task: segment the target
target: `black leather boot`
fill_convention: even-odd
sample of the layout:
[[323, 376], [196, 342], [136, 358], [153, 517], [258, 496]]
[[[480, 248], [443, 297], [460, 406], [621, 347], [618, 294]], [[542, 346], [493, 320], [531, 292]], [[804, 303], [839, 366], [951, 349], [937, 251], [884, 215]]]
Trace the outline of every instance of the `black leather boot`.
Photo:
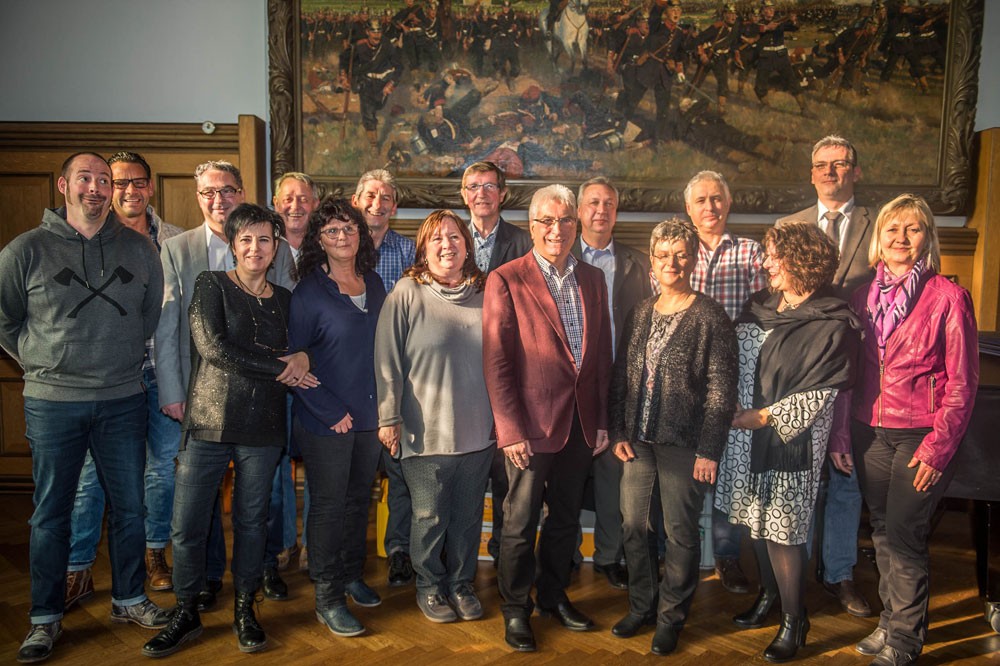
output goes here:
[[783, 612], [781, 626], [775, 638], [763, 653], [764, 659], [770, 662], [777, 663], [788, 661], [794, 658], [798, 648], [805, 645], [807, 633], [809, 629], [809, 622], [804, 609], [801, 615], [794, 615]]
[[267, 638], [255, 616], [253, 607], [254, 601], [254, 594], [245, 592], [237, 591], [235, 595], [233, 631], [238, 637], [240, 651], [247, 653], [260, 651], [267, 647]]
[[766, 618], [779, 596], [777, 591], [771, 591], [762, 587], [756, 600], [750, 609], [733, 617], [733, 621], [738, 627], [749, 629], [758, 628], [764, 626]]
[[202, 632], [202, 626], [195, 599], [187, 601], [182, 601], [174, 608], [167, 626], [143, 646], [142, 654], [149, 657], [163, 657], [173, 654], [179, 650], [184, 642], [197, 638]]

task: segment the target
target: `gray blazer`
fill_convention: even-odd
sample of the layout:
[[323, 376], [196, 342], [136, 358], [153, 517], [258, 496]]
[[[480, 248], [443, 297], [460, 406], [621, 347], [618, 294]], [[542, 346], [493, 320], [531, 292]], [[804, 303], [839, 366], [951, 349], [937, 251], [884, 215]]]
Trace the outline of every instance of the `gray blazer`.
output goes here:
[[498, 221], [497, 235], [487, 272], [487, 274], [506, 263], [525, 255], [532, 250], [533, 243], [528, 232], [507, 222], [501, 217]]
[[[652, 296], [652, 288], [650, 280], [651, 265], [648, 256], [621, 242], [616, 242], [614, 246], [615, 252], [615, 270], [610, 297], [612, 301], [612, 317], [616, 336], [622, 335], [625, 319], [638, 303]], [[574, 257], [582, 260], [582, 238], [578, 235], [571, 251]]]
[[[160, 407], [186, 401], [191, 367], [191, 348], [188, 309], [192, 299], [195, 281], [200, 273], [209, 270], [208, 253], [203, 225], [194, 228], [162, 242], [161, 259], [164, 275], [164, 294], [162, 310], [155, 336], [155, 361]], [[268, 281], [291, 290], [295, 287], [290, 272], [294, 260], [286, 240], [280, 239], [275, 260], [267, 275]]]
[[[870, 281], [874, 276], [874, 272], [868, 265], [868, 253], [874, 226], [875, 219], [866, 207], [856, 205], [852, 213], [847, 236], [844, 241], [839, 263], [833, 282], [837, 295], [846, 300], [860, 286]], [[813, 206], [777, 220], [775, 224], [779, 225], [791, 221], [802, 221], [817, 224], [819, 212], [818, 205]]]

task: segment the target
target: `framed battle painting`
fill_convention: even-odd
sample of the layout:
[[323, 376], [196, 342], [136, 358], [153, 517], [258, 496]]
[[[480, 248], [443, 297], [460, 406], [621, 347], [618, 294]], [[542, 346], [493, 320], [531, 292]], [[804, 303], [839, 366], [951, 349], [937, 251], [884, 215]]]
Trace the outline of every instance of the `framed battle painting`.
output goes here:
[[769, 214], [803, 207], [816, 196], [808, 180], [811, 144], [830, 133], [845, 136], [856, 145], [863, 176], [858, 195], [874, 203], [902, 191], [918, 191], [941, 214], [963, 214], [969, 197], [972, 143], [984, 0], [762, 0], [729, 2], [650, 0], [268, 0], [272, 174], [303, 170], [315, 178], [324, 192], [350, 192], [362, 171], [385, 167], [395, 174], [400, 184], [400, 207], [460, 207], [459, 182], [465, 166], [479, 160], [492, 160], [504, 169], [511, 189], [507, 207], [525, 207], [534, 188], [555, 181], [572, 186], [597, 174], [609, 177], [622, 190], [620, 209], [638, 211], [683, 210], [682, 186], [693, 173], [706, 168], [722, 172], [731, 184], [736, 210]]

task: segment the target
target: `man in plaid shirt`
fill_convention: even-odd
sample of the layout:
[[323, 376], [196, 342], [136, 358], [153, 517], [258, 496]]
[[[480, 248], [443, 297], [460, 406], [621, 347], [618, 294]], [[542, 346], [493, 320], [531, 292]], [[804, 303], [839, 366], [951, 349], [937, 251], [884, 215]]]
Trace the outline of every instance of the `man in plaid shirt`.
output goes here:
[[[684, 192], [687, 213], [697, 229], [700, 241], [697, 264], [691, 279], [692, 287], [718, 301], [732, 319], [736, 319], [749, 295], [768, 286], [768, 273], [763, 267], [764, 256], [761, 246], [752, 239], [735, 236], [727, 230], [726, 223], [732, 200], [728, 186], [723, 176], [715, 171], [700, 171], [688, 183]], [[736, 593], [749, 593], [749, 584], [740, 567], [740, 532], [736, 526], [729, 523], [727, 514], [713, 510], [713, 543], [717, 574], [726, 590]], [[706, 494], [706, 507], [712, 507], [712, 495]]]

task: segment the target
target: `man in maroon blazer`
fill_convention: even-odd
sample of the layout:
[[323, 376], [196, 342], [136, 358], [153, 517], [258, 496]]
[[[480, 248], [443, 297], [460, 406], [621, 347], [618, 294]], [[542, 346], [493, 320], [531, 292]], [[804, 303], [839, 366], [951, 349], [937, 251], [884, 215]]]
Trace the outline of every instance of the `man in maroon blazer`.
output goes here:
[[[533, 605], [529, 590], [535, 581], [540, 615], [553, 615], [568, 629], [578, 631], [593, 629], [593, 622], [571, 605], [564, 591], [569, 582], [584, 487], [592, 458], [607, 447], [606, 402], [611, 366], [611, 330], [603, 272], [571, 257], [577, 224], [575, 196], [563, 185], [550, 185], [535, 192], [529, 207], [529, 225], [534, 251], [491, 272], [486, 283], [483, 338], [485, 379], [494, 415], [498, 445], [505, 453], [509, 489], [504, 505], [505, 520], [500, 551], [498, 584], [504, 601], [505, 641], [519, 651], [533, 651], [536, 645], [529, 621]], [[543, 501], [549, 510], [538, 542], [540, 574], [535, 578], [535, 535]]]

